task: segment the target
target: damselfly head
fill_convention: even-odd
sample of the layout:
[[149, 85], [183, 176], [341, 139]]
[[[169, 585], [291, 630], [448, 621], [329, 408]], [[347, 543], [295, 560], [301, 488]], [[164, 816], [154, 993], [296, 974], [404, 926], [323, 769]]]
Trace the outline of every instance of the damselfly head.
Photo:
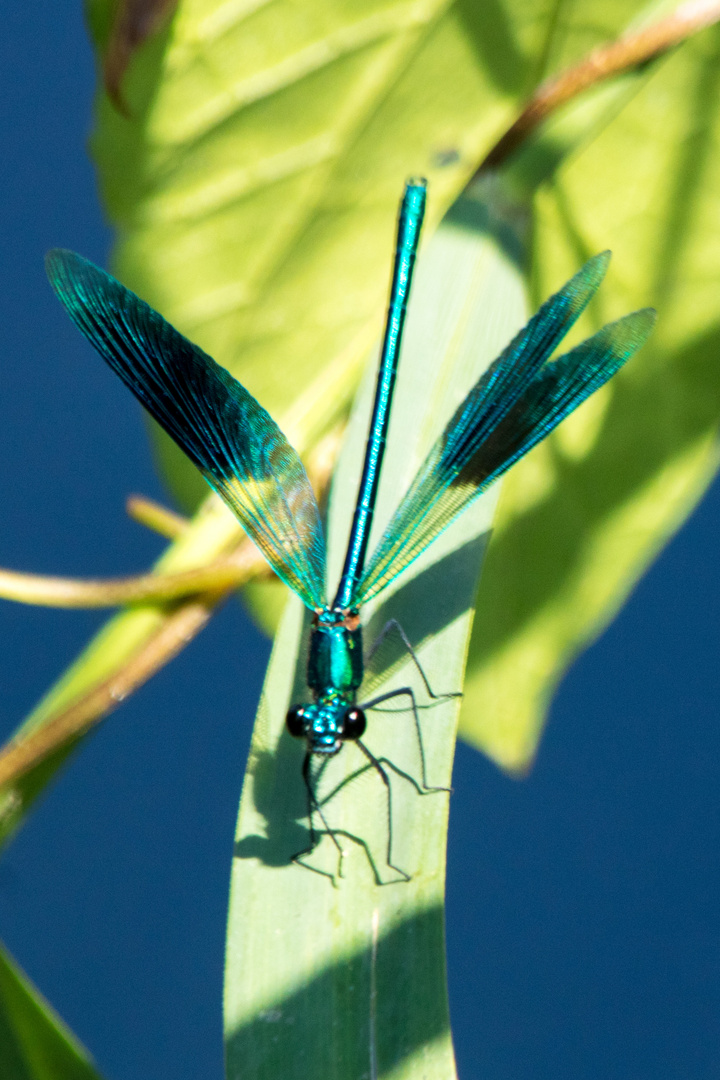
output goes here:
[[360, 707], [334, 701], [292, 706], [286, 715], [286, 727], [293, 737], [306, 739], [311, 753], [331, 755], [340, 751], [343, 741], [360, 739], [366, 728], [366, 719], [364, 711]]

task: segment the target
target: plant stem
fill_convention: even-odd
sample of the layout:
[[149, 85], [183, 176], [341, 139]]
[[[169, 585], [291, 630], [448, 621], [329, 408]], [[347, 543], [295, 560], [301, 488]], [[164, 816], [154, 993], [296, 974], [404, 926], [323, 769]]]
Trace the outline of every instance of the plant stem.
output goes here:
[[575, 66], [541, 84], [529, 100], [515, 122], [503, 135], [486, 156], [475, 175], [499, 167], [508, 159], [549, 116], [588, 88], [611, 77], [636, 68], [658, 57], [697, 32], [720, 20], [720, 0], [687, 0], [668, 17], [634, 32], [625, 34], [615, 42], [597, 48]]

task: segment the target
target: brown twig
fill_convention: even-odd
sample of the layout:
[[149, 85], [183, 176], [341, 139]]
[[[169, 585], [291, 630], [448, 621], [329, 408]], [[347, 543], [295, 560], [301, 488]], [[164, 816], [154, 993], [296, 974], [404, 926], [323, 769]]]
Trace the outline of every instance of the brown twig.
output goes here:
[[478, 174], [499, 166], [508, 159], [540, 124], [559, 108], [590, 87], [613, 76], [636, 68], [661, 55], [696, 32], [720, 20], [720, 0], [687, 0], [665, 19], [624, 36], [608, 45], [598, 47], [576, 66], [542, 84], [532, 96], [517, 119], [490, 151], [478, 169]]
[[170, 539], [175, 539], [185, 531], [189, 522], [187, 518], [144, 496], [132, 495], [126, 499], [126, 511], [129, 517], [160, 535]]
[[271, 574], [268, 564], [252, 543], [244, 543], [231, 555], [204, 566], [172, 574], [153, 573], [114, 579], [75, 579], [18, 572], [0, 568], [0, 598], [21, 603], [41, 606], [76, 609], [115, 607], [152, 602], [167, 602], [220, 589], [225, 590], [240, 586], [252, 577]]
[[109, 713], [179, 652], [204, 627], [218, 603], [227, 595], [227, 590], [185, 604], [169, 615], [161, 627], [124, 665], [120, 671], [98, 685], [37, 729], [24, 736], [11, 739], [0, 751], [0, 787], [14, 783], [67, 742], [83, 734], [100, 718]]
[[[67, 742], [81, 735], [115, 708], [185, 647], [203, 628], [220, 602], [237, 586], [268, 571], [267, 563], [251, 541], [244, 539], [233, 553], [218, 564], [232, 571], [231, 579], [223, 584], [215, 576], [214, 587], [201, 596], [187, 601], [167, 614], [159, 630], [141, 644], [136, 653], [126, 660], [120, 670], [79, 697], [34, 731], [14, 737], [0, 750], [0, 787], [14, 783]], [[200, 575], [212, 567], [187, 572]], [[178, 574], [167, 578], [181, 578], [186, 575]]]

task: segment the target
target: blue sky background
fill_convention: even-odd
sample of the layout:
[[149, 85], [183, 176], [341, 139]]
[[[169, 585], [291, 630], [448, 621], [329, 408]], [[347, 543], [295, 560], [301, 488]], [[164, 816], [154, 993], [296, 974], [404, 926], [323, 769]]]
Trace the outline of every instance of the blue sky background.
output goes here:
[[[668, 1080], [716, 1078], [720, 1067], [720, 984], [719, 947], [720, 731], [718, 705], [720, 622], [720, 489], [717, 485], [648, 575], [617, 622], [571, 671], [557, 697], [536, 770], [522, 783], [507, 780], [474, 751], [458, 748], [449, 850], [448, 937], [451, 1001], [460, 1080]], [[233, 602], [184, 653], [100, 728], [53, 787], [0, 863], [0, 937], [92, 1053], [107, 1080], [213, 1080], [222, 1076], [220, 1011], [224, 928], [231, 843], [242, 771], [268, 647]], [[101, 216], [86, 148], [94, 74], [78, 0], [63, 4], [40, 0], [35, 5], [6, 4], [0, 37], [0, 222], [0, 506], [0, 565], [58, 574], [111, 575], [140, 571], [159, 552], [162, 542], [126, 518], [123, 499], [132, 491], [163, 498], [147, 449], [139, 407], [71, 326], [44, 281], [43, 254], [52, 245], [70, 246], [103, 265], [111, 239]], [[106, 616], [27, 608], [0, 602], [0, 736], [6, 737]]]

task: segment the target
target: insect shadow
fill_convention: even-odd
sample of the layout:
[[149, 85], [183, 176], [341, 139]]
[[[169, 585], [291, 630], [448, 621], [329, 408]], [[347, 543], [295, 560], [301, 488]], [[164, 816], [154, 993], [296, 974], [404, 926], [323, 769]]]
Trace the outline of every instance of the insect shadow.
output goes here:
[[[240, 858], [256, 858], [269, 866], [286, 866], [295, 854], [313, 848], [313, 840], [329, 835], [338, 848], [340, 836], [363, 848], [378, 884], [388, 884], [379, 866], [391, 860], [377, 857], [367, 839], [343, 828], [342, 822], [332, 821], [332, 802], [338, 793], [375, 767], [366, 759], [352, 759], [349, 744], [337, 756], [346, 770], [319, 799], [328, 828], [314, 828], [308, 819], [306, 791], [299, 766], [304, 751], [283, 727], [275, 749], [251, 753], [252, 794], [255, 812], [262, 818], [264, 835], [259, 832], [242, 837], [235, 844], [235, 855]], [[382, 633], [389, 624], [399, 624], [414, 651], [467, 611], [468, 602], [490, 534], [489, 530], [442, 557], [401, 586], [376, 610], [366, 629], [367, 665], [360, 701], [373, 698], [376, 689], [408, 662], [408, 651], [402, 633]], [[367, 740], [372, 748], [373, 730], [378, 724], [414, 722], [411, 699], [399, 696], [369, 710]], [[290, 700], [294, 701], [306, 693], [306, 642], [301, 641]], [[401, 763], [387, 762], [394, 774], [410, 782], [419, 796], [448, 789], [429, 786], [425, 789], [411, 768], [403, 768]], [[417, 703], [418, 711], [426, 712], [459, 692], [457, 687], [433, 686], [436, 700], [425, 694]], [[388, 789], [388, 853], [392, 850], [392, 795]], [[424, 746], [418, 730], [418, 752], [421, 769], [412, 768], [425, 774]], [[397, 881], [409, 879], [405, 871], [398, 869]], [[309, 619], [305, 619], [304, 636], [310, 635]], [[316, 869], [310, 863], [302, 863], [308, 870]], [[334, 879], [334, 875], [320, 870], [316, 871]], [[422, 687], [422, 678], [412, 679]]]

